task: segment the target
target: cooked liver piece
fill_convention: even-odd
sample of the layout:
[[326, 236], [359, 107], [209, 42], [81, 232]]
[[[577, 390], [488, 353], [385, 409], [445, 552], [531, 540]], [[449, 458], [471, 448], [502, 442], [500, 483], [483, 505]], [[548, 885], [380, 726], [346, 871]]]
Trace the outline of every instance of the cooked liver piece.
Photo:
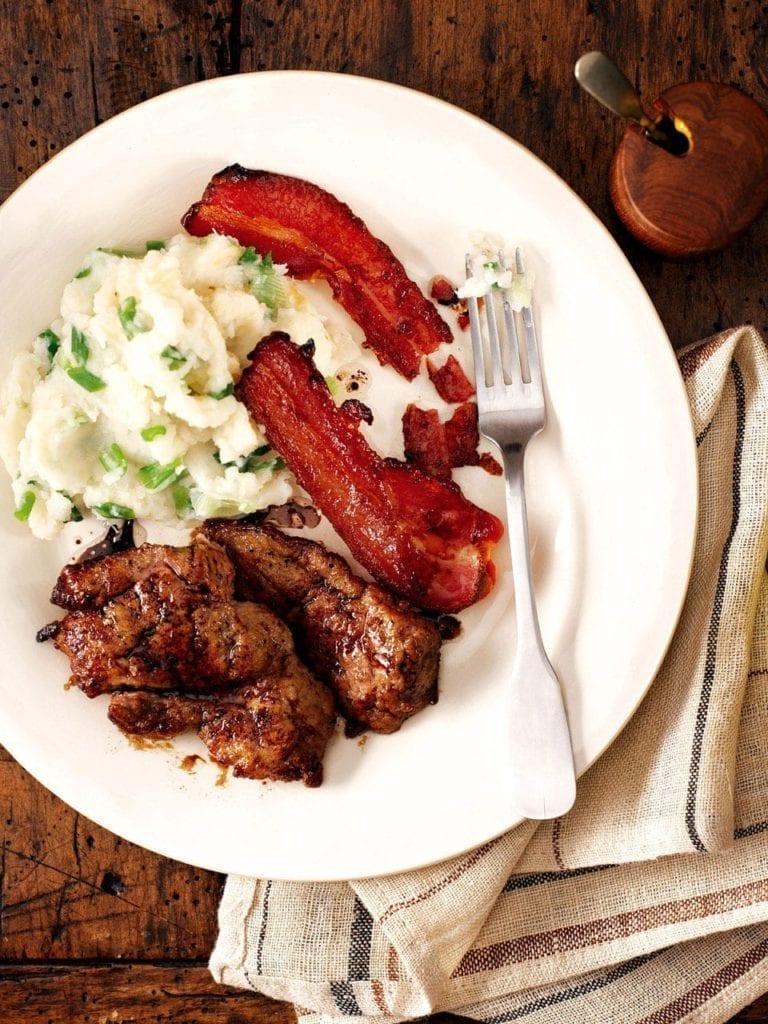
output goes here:
[[334, 695], [296, 657], [291, 631], [272, 610], [253, 602], [234, 600], [234, 568], [223, 549], [200, 536], [188, 549], [147, 545], [63, 569], [53, 593], [60, 604], [72, 608], [62, 620], [41, 631], [41, 639], [49, 638], [69, 658], [73, 681], [90, 697], [112, 692], [109, 716], [124, 732], [157, 738], [196, 728], [216, 762], [233, 767], [235, 774], [257, 779], [300, 780], [313, 787], [322, 782], [322, 757], [336, 720]]
[[152, 738], [164, 738], [195, 728], [216, 762], [232, 767], [236, 776], [287, 781], [302, 780], [307, 786], [318, 786], [322, 780], [322, 758], [335, 721], [335, 710], [332, 696], [291, 653], [284, 660], [280, 672], [262, 676], [252, 684], [239, 687], [218, 700], [202, 699], [180, 695], [159, 695], [142, 692], [121, 692], [111, 695], [109, 718], [126, 733]]
[[199, 542], [186, 547], [147, 544], [102, 557], [64, 567], [59, 575], [51, 597], [52, 603], [68, 610], [78, 610], [101, 607], [111, 598], [123, 593], [135, 584], [160, 571], [170, 571], [192, 590], [197, 591], [201, 597], [228, 599], [233, 595], [234, 569], [223, 550], [216, 545]]
[[367, 729], [383, 733], [395, 732], [407, 718], [436, 700], [441, 638], [436, 624], [401, 599], [353, 574], [344, 560], [316, 542], [284, 534], [270, 526], [213, 519], [203, 526], [203, 535], [223, 546], [236, 567], [236, 587], [239, 595], [262, 602], [275, 609], [292, 627], [300, 657], [333, 689], [352, 733]]

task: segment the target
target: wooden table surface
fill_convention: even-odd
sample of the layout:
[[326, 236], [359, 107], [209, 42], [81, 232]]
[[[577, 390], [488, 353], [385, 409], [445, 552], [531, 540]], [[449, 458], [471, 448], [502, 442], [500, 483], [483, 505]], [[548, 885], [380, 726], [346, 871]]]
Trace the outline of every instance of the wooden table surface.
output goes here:
[[[709, 79], [735, 84], [768, 109], [768, 6], [748, 0], [637, 0], [623, 4], [600, 0], [509, 0], [493, 4], [482, 0], [359, 0], [348, 8], [328, 0], [29, 0], [0, 0], [0, 200], [5, 199], [31, 172], [90, 128], [142, 100], [193, 81], [235, 73], [287, 68], [327, 70], [374, 77], [414, 87], [463, 107], [512, 135], [553, 168], [587, 202], [624, 249], [656, 305], [675, 347], [747, 321], [768, 332], [768, 214], [726, 251], [688, 264], [667, 262], [634, 244], [613, 215], [607, 195], [607, 171], [622, 126], [579, 90], [573, 79], [573, 62], [584, 52], [598, 48], [615, 57], [649, 100], [677, 81]], [[214, 939], [222, 878], [146, 852], [92, 824], [54, 798], [0, 749], [0, 792], [3, 838], [0, 878], [0, 1024], [28, 1022], [184, 1022], [282, 1024], [294, 1020], [290, 1006], [214, 985], [205, 964]], [[739, 1021], [768, 1022], [768, 996], [738, 1015]]]

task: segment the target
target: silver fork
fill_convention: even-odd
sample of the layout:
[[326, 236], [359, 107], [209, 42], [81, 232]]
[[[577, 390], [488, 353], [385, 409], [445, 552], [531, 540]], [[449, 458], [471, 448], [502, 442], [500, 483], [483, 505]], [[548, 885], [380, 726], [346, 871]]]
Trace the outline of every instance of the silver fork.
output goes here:
[[[484, 299], [488, 360], [486, 356], [478, 298], [469, 297], [468, 307], [475, 372], [480, 433], [498, 445], [503, 458], [506, 486], [507, 530], [512, 562], [517, 633], [516, 647], [507, 689], [513, 809], [523, 817], [546, 820], [562, 815], [572, 806], [575, 796], [575, 775], [571, 739], [560, 685], [544, 649], [541, 638], [532, 580], [524, 483], [524, 461], [527, 442], [544, 428], [545, 406], [542, 373], [532, 308], [526, 305], [521, 312], [523, 344], [507, 291], [500, 291], [503, 330], [499, 331], [493, 289]], [[516, 250], [516, 270], [519, 275], [525, 272], [522, 251]], [[472, 259], [466, 256], [467, 276], [472, 274]], [[499, 266], [504, 269], [503, 253], [498, 253]]]

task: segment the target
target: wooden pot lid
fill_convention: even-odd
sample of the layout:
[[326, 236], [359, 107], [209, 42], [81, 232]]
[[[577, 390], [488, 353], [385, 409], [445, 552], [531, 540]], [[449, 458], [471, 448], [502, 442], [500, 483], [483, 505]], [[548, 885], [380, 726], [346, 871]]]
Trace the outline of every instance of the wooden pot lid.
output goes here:
[[654, 106], [672, 113], [690, 139], [689, 151], [678, 157], [655, 145], [633, 127], [627, 130], [618, 147], [610, 170], [610, 195], [617, 213], [630, 232], [649, 248], [672, 258], [685, 258], [721, 249], [746, 229], [768, 204], [768, 116], [756, 102], [731, 86], [709, 82], [690, 82], [671, 87]]

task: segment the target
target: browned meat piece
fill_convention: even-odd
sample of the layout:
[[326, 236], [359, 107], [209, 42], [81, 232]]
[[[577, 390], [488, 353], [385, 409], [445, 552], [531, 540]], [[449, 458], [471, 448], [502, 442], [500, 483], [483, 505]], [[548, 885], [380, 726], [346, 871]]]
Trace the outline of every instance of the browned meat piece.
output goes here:
[[57, 626], [53, 644], [70, 659], [72, 681], [90, 697], [118, 689], [182, 690], [194, 693], [216, 692], [245, 684], [272, 670], [294, 648], [290, 631], [269, 609], [252, 603], [219, 601], [199, 605], [199, 596], [171, 572], [161, 572], [140, 582], [99, 609], [70, 612]]
[[147, 544], [81, 563], [67, 566], [61, 571], [51, 597], [52, 603], [68, 610], [99, 608], [112, 598], [161, 570], [167, 570], [174, 574], [190, 588], [199, 592], [201, 597], [225, 600], [232, 597], [234, 571], [230, 561], [221, 549], [200, 539], [187, 548]]
[[108, 717], [125, 732], [155, 738], [169, 737], [194, 727], [216, 762], [233, 767], [235, 775], [253, 779], [302, 780], [307, 786], [319, 786], [322, 781], [322, 756], [335, 724], [335, 708], [331, 692], [313, 677], [295, 655], [288, 654], [278, 672], [263, 676], [253, 683], [239, 688], [220, 700], [201, 700], [177, 695], [163, 696], [138, 692], [113, 694]]
[[333, 696], [327, 688], [313, 677], [305, 666], [294, 655], [285, 667], [285, 675], [264, 677], [254, 684], [242, 688], [237, 692], [241, 704], [218, 702], [204, 713], [200, 735], [214, 759], [220, 763], [233, 766], [235, 775], [256, 779], [303, 780], [308, 787], [320, 785], [322, 778], [322, 756], [335, 724], [336, 712]]
[[211, 707], [212, 701], [187, 697], [173, 694], [161, 695], [140, 691], [120, 691], [111, 696], [108, 711], [108, 718], [125, 733], [152, 739], [162, 739], [200, 728], [205, 707]]
[[54, 592], [59, 603], [72, 608], [62, 620], [41, 631], [40, 639], [53, 637], [56, 647], [69, 657], [73, 680], [89, 697], [112, 691], [109, 718], [125, 732], [155, 738], [167, 737], [195, 728], [217, 762], [233, 767], [235, 774], [255, 779], [300, 780], [313, 787], [322, 782], [322, 756], [335, 724], [335, 703], [332, 693], [297, 659], [290, 629], [268, 608], [251, 602], [234, 600], [234, 567], [223, 549], [200, 536], [190, 548], [180, 549], [148, 545], [64, 569]]
[[350, 723], [349, 733], [368, 728], [379, 733], [394, 733], [406, 719], [436, 700], [441, 637], [437, 626], [402, 600], [353, 574], [343, 559], [316, 542], [286, 535], [269, 526], [213, 519], [203, 526], [205, 535], [223, 546], [236, 566], [238, 588], [243, 596], [266, 603], [284, 617], [294, 630], [299, 656], [335, 691], [341, 711]]

